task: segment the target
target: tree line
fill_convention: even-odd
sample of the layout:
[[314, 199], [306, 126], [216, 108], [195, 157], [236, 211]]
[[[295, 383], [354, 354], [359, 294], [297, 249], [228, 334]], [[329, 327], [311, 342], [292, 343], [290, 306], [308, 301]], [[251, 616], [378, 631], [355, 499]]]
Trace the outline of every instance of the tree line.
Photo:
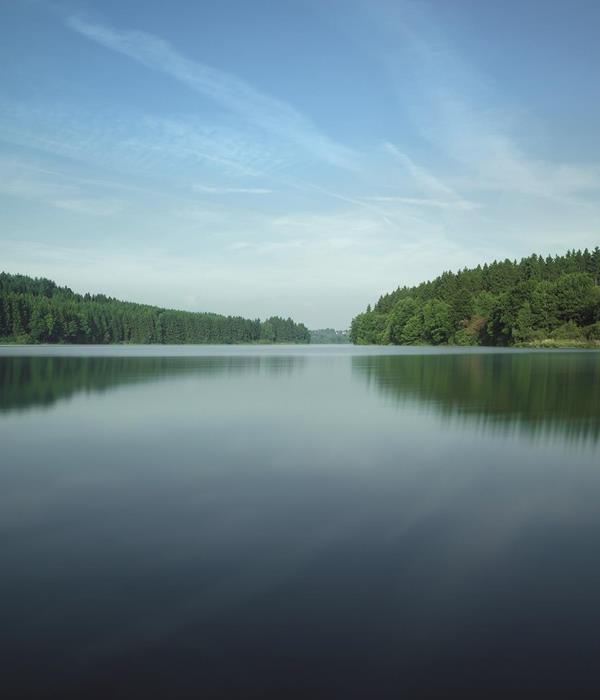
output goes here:
[[337, 330], [330, 328], [323, 329], [310, 330], [312, 344], [347, 344], [351, 343], [348, 331], [342, 330]]
[[444, 344], [508, 346], [518, 344], [536, 344], [546, 340], [597, 343], [600, 339], [600, 247], [593, 250], [572, 250], [561, 256], [545, 257], [534, 254], [519, 261], [503, 260], [456, 272], [445, 272], [433, 280], [411, 287], [404, 286], [380, 297], [375, 305], [353, 319], [350, 332], [352, 342], [358, 344]]
[[301, 343], [310, 343], [310, 333], [304, 324], [275, 316], [262, 321], [202, 312], [187, 312], [122, 301], [100, 294], [77, 294], [67, 287], [59, 287], [51, 280], [1, 272], [0, 277], [0, 341], [24, 343], [70, 343], [93, 344], [129, 343], [142, 344], [179, 344]]

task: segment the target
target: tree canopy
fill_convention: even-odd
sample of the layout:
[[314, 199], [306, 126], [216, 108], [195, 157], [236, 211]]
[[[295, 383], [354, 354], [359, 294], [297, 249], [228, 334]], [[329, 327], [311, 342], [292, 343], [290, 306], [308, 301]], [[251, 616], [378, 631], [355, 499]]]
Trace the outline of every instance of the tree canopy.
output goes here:
[[538, 342], [547, 339], [566, 339], [588, 342], [600, 341], [600, 247], [591, 251], [572, 250], [562, 256], [544, 257], [534, 254], [519, 261], [503, 260], [455, 272], [445, 272], [433, 280], [411, 287], [404, 286], [380, 297], [375, 305], [353, 319], [350, 333], [352, 342], [359, 344], [408, 344], [509, 345]]
[[310, 330], [312, 344], [350, 344], [349, 332], [345, 330], [337, 330], [330, 328], [323, 329]]
[[6, 342], [107, 344], [114, 343], [164, 344], [213, 343], [233, 344], [242, 343], [310, 343], [310, 333], [304, 324], [274, 316], [263, 321], [216, 314], [181, 311], [122, 301], [100, 294], [78, 294], [66, 287], [59, 287], [51, 280], [4, 273], [0, 274], [0, 339]]

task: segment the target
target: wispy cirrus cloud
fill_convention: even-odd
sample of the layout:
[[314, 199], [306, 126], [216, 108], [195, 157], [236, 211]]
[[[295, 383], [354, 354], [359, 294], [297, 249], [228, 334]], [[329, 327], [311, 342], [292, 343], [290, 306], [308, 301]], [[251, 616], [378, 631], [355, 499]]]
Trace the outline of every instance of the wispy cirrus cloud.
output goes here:
[[156, 36], [136, 30], [123, 31], [106, 26], [90, 23], [77, 16], [71, 16], [66, 21], [67, 25], [75, 31], [109, 49], [125, 55], [149, 68], [166, 74], [211, 99], [222, 107], [237, 114], [249, 122], [302, 148], [314, 156], [332, 165], [345, 168], [352, 168], [355, 155], [352, 150], [334, 140], [325, 134], [307, 117], [285, 102], [261, 92], [245, 81], [233, 75], [196, 61], [191, 60], [180, 54], [166, 41]]
[[154, 176], [159, 173], [162, 178], [179, 177], [183, 167], [197, 171], [201, 168], [222, 176], [255, 178], [287, 167], [294, 162], [293, 148], [284, 144], [260, 137], [255, 128], [232, 128], [226, 125], [206, 123], [190, 116], [179, 115], [175, 118], [162, 116], [108, 112], [98, 113], [80, 106], [44, 105], [0, 100], [0, 137], [7, 143], [127, 174]]
[[413, 187], [419, 192], [421, 196], [374, 196], [364, 197], [369, 201], [383, 203], [396, 203], [413, 207], [420, 207], [443, 210], [470, 211], [481, 208], [481, 204], [462, 197], [455, 189], [438, 176], [434, 174], [424, 167], [416, 163], [405, 153], [392, 143], [386, 142], [383, 149], [400, 163], [404, 171], [408, 176]]
[[530, 155], [502, 121], [473, 106], [466, 97], [439, 90], [431, 98], [433, 106], [432, 113], [438, 127], [431, 130], [430, 137], [442, 150], [446, 156], [451, 158], [464, 169], [465, 175], [455, 180], [471, 190], [502, 192], [574, 204], [588, 193], [600, 190], [600, 166], [596, 163], [576, 163], [544, 159]]
[[[433, 148], [437, 156], [454, 166], [453, 183], [465, 190], [544, 199], [564, 204], [580, 204], [590, 193], [600, 191], [600, 167], [598, 163], [579, 163], [532, 155], [526, 145], [533, 122], [537, 124], [535, 116], [510, 103], [510, 97], [500, 95], [492, 81], [471, 64], [453, 44], [427, 3], [400, 2], [390, 8], [373, 8], [370, 14], [383, 33], [393, 37], [397, 47], [381, 57], [398, 94], [398, 101], [414, 122], [416, 129]], [[445, 184], [416, 169], [404, 158], [404, 165], [423, 186], [430, 189], [434, 197], [440, 199], [448, 193]], [[410, 99], [406, 99], [406, 82], [410, 83]], [[543, 139], [543, 129], [539, 129], [536, 138]]]
[[456, 192], [439, 178], [431, 173], [423, 167], [418, 165], [407, 155], [401, 151], [392, 143], [386, 142], [383, 148], [402, 164], [420, 190], [435, 197], [445, 197], [450, 200], [459, 198]]
[[192, 186], [195, 191], [204, 194], [227, 195], [234, 194], [239, 194], [262, 195], [271, 194], [273, 190], [266, 188], [241, 187], [212, 186], [208, 185], [196, 184]]
[[254, 127], [231, 127], [203, 122], [196, 118], [184, 117], [171, 118], [147, 116], [142, 119], [141, 127], [121, 141], [121, 146], [131, 158], [136, 156], [148, 169], [154, 169], [163, 163], [175, 160], [186, 163], [193, 167], [199, 164], [213, 167], [226, 175], [256, 177], [288, 167], [294, 160], [290, 147], [261, 136]]
[[394, 196], [368, 196], [363, 199], [373, 202], [384, 203], [397, 203], [417, 207], [421, 207], [437, 209], [446, 209], [462, 211], [470, 211], [481, 208], [482, 205], [468, 200], [454, 200], [450, 201], [425, 198]]
[[[470, 203], [464, 209], [461, 200], [485, 205], [485, 212], [506, 230], [511, 226], [511, 216], [522, 218], [525, 210], [533, 220], [533, 207], [537, 208], [540, 221], [551, 206], [554, 225], [558, 214], [568, 228], [574, 208], [597, 210], [597, 194], [600, 190], [600, 161], [593, 162], [589, 153], [579, 162], [568, 154], [569, 133], [557, 133], [562, 143], [557, 148], [551, 126], [544, 123], [544, 113], [535, 110], [534, 102], [522, 104], [508, 82], [504, 87], [500, 75], [487, 75], [481, 70], [472, 44], [453, 37], [435, 9], [435, 3], [399, 0], [394, 3], [366, 3], [362, 6], [364, 19], [379, 36], [375, 52], [397, 96], [397, 105], [413, 128], [399, 150], [426, 156], [432, 168], [424, 177], [405, 160], [402, 166], [423, 187], [417, 195], [401, 192], [397, 195], [443, 203], [442, 207], [422, 202], [421, 206], [442, 211], [469, 210]], [[444, 185], [454, 191], [457, 196], [448, 198]], [[396, 135], [393, 141], [401, 143]]]
[[126, 203], [122, 200], [97, 194], [90, 196], [86, 194], [86, 184], [82, 186], [78, 180], [62, 177], [61, 173], [25, 163], [15, 158], [0, 158], [0, 195], [10, 196], [33, 201], [56, 208], [80, 214], [95, 216], [106, 216], [118, 213], [124, 209]]
[[116, 214], [120, 212], [124, 209], [124, 202], [118, 200], [94, 197], [94, 198], [79, 197], [81, 198], [61, 199], [50, 202], [54, 207], [80, 214], [95, 216], [108, 216]]

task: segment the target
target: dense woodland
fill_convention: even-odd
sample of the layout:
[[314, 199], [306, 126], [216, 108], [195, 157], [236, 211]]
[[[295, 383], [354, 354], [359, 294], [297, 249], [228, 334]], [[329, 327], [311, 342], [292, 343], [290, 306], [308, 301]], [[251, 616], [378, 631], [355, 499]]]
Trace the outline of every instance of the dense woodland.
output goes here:
[[305, 326], [290, 319], [272, 317], [264, 321], [207, 313], [199, 313], [171, 310], [140, 304], [120, 301], [103, 295], [78, 294], [47, 279], [0, 273], [0, 342], [37, 343], [72, 343], [93, 344], [128, 343], [150, 344], [225, 343], [310, 343], [310, 333]]
[[592, 251], [569, 251], [566, 255], [546, 258], [534, 254], [519, 261], [505, 260], [454, 273], [446, 272], [432, 281], [413, 287], [403, 287], [381, 297], [375, 305], [353, 319], [350, 333], [352, 342], [359, 344], [442, 344], [503, 346], [522, 344], [542, 344], [547, 341], [597, 344], [600, 340], [600, 247]]
[[350, 344], [350, 339], [348, 331], [344, 330], [337, 330], [330, 328], [324, 329], [310, 330], [311, 338], [311, 344]]

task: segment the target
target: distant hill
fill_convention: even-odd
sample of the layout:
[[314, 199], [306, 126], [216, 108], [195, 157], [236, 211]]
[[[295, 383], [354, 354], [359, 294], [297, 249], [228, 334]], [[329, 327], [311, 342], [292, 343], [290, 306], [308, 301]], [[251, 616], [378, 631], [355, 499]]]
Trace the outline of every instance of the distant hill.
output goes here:
[[325, 328], [327, 329], [310, 330], [311, 344], [347, 344], [351, 343], [349, 331], [335, 330], [331, 328]]
[[109, 344], [114, 343], [158, 344], [219, 343], [229, 344], [250, 343], [310, 343], [310, 334], [306, 326], [289, 318], [272, 317], [263, 321], [216, 314], [180, 311], [122, 301], [100, 294], [78, 294], [47, 279], [0, 273], [0, 342]]
[[380, 297], [375, 305], [353, 319], [350, 334], [352, 342], [360, 344], [428, 344], [489, 345], [502, 346], [520, 344], [600, 344], [600, 247], [592, 251], [569, 251], [565, 255], [545, 258], [534, 254], [519, 261], [506, 260], [456, 272], [446, 272], [433, 280], [414, 287], [402, 287]]

